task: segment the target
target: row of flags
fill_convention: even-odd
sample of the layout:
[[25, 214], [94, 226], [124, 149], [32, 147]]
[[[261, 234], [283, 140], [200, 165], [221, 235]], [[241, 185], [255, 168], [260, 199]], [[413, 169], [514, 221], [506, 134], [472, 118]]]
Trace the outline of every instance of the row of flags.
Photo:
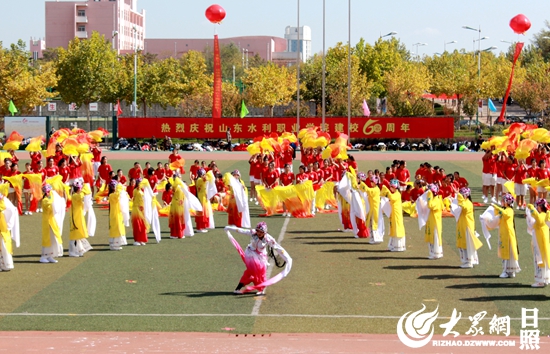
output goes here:
[[[243, 118], [249, 114], [249, 110], [247, 108], [243, 99], [241, 104], [241, 108], [240, 117]], [[363, 111], [363, 115], [369, 117], [371, 113], [367, 103], [364, 98], [362, 106]], [[18, 112], [18, 111], [15, 105], [10, 99], [8, 111], [13, 115]], [[496, 112], [497, 110], [492, 100], [489, 97], [488, 102], [488, 107], [492, 112]], [[118, 117], [123, 113], [119, 100], [117, 100], [116, 109]]]

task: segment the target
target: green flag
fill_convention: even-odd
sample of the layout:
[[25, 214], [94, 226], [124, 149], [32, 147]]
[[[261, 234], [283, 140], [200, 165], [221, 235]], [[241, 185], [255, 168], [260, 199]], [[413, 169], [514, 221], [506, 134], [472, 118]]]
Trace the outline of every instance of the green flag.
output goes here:
[[18, 112], [18, 111], [12, 100], [10, 100], [9, 105], [9, 109], [8, 107], [9, 112], [13, 115]]
[[244, 102], [244, 100], [242, 100], [241, 111], [240, 117], [243, 118], [247, 115], [249, 114], [249, 112]]

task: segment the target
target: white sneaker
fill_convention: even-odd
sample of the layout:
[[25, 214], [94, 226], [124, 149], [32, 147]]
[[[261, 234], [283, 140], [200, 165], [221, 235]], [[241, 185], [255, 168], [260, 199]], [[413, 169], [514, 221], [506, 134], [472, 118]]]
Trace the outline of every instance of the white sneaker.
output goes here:
[[257, 292], [256, 295], [261, 296], [265, 295], [265, 290], [264, 290]]
[[241, 290], [235, 290], [234, 289], [233, 294], [243, 294], [243, 291]]
[[473, 268], [473, 265], [469, 263], [465, 263], [461, 265], [460, 268], [469, 269], [469, 268]]
[[252, 202], [254, 198], [250, 198], [250, 200], [248, 201]]
[[515, 272], [509, 272], [511, 273], [507, 273], [509, 278], [515, 278], [516, 274], [515, 276]]
[[30, 212], [26, 211], [25, 210], [24, 215], [28, 215], [28, 213]]
[[287, 213], [286, 217], [291, 217], [292, 216], [291, 213]]
[[141, 246], [141, 243], [139, 242], [134, 242], [134, 244], [132, 245], [137, 246]]
[[495, 197], [492, 197], [491, 200], [491, 202], [497, 204], [498, 202]]
[[498, 277], [503, 278], [508, 278], [509, 277], [508, 273], [504, 272]]
[[57, 263], [59, 262], [52, 257], [48, 257], [47, 259], [49, 263]]
[[49, 263], [48, 259], [45, 257], [41, 257], [39, 261], [41, 263]]
[[487, 204], [488, 200], [489, 199], [485, 196], [483, 196], [482, 200], [484, 204]]
[[516, 207], [517, 210], [521, 210], [521, 208], [519, 205], [517, 206]]
[[257, 201], [253, 204], [258, 205], [259, 205], [259, 202]]
[[30, 211], [29, 210], [28, 215], [32, 215], [34, 214]]
[[144, 246], [148, 243], [145, 242], [141, 242], [141, 245]]
[[532, 284], [531, 287], [536, 288], [541, 288], [546, 286], [546, 284], [541, 282], [539, 282]]

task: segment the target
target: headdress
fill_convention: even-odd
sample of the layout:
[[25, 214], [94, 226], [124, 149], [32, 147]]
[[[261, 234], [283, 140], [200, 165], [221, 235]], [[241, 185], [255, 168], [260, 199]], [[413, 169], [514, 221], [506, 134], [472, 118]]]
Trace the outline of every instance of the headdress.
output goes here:
[[262, 221], [263, 222], [259, 222], [256, 226], [256, 230], [258, 231], [261, 231], [265, 233], [267, 233], [268, 228], [266, 223]]
[[470, 196], [471, 192], [470, 188], [464, 187], [462, 188], [460, 188], [459, 192], [462, 196], [466, 197]]

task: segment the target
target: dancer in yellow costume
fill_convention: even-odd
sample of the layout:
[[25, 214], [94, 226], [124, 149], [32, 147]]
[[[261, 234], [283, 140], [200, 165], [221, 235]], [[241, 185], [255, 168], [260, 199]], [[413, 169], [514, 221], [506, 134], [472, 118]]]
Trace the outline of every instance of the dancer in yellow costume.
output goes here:
[[401, 195], [399, 191], [399, 182], [396, 178], [390, 181], [390, 188], [383, 186], [381, 192], [381, 197], [385, 197], [389, 199], [391, 209], [391, 213], [389, 217], [390, 221], [390, 229], [389, 233], [390, 239], [388, 245], [388, 250], [395, 252], [401, 252], [406, 250], [405, 227], [404, 229]]
[[82, 257], [84, 253], [92, 249], [92, 248], [87, 239], [89, 237], [88, 233], [88, 229], [84, 215], [84, 202], [85, 194], [82, 189], [82, 182], [79, 180], [75, 180], [72, 187], [73, 191], [72, 198], [71, 209], [69, 255], [71, 257]]
[[461, 268], [471, 268], [479, 263], [477, 251], [482, 245], [481, 240], [480, 242], [475, 231], [474, 209], [470, 194], [470, 189], [466, 187], [462, 187], [457, 195], [456, 203], [452, 202], [459, 207], [459, 216], [457, 222], [456, 245], [459, 251], [461, 262]]
[[44, 195], [42, 199], [41, 206], [43, 211], [42, 218], [42, 251], [40, 261], [42, 263], [57, 263], [56, 257], [63, 257], [63, 249], [60, 224], [62, 226], [65, 206], [65, 200], [57, 194], [57, 192], [53, 190], [51, 185], [47, 184], [42, 187]]
[[436, 184], [429, 184], [427, 194], [427, 206], [429, 210], [429, 214], [425, 229], [425, 240], [428, 244], [429, 250], [429, 259], [438, 259], [443, 257], [442, 240], [442, 213], [444, 206], [441, 196], [439, 194], [438, 196], [439, 188]]
[[[368, 187], [364, 181], [362, 181], [359, 186], [361, 191], [366, 194], [369, 206], [369, 209], [366, 218], [366, 224], [369, 231], [369, 235], [368, 240], [370, 244], [375, 244], [383, 242], [384, 231], [383, 218], [381, 218], [380, 207], [380, 189], [376, 185], [373, 187]], [[377, 185], [378, 180], [377, 176], [370, 176], [371, 180]]]
[[19, 247], [19, 242], [20, 238], [19, 231], [19, 215], [18, 210], [0, 191], [0, 271], [9, 271], [14, 268], [13, 257], [13, 247], [12, 240], [14, 241], [15, 247]]
[[126, 232], [125, 227], [129, 227], [129, 196], [125, 189], [124, 185], [120, 184], [116, 181], [112, 180], [109, 185], [109, 245], [111, 250], [117, 251], [122, 249], [122, 246], [127, 245]]
[[519, 255], [514, 223], [514, 209], [513, 211], [514, 197], [509, 193], [507, 193], [502, 196], [502, 207], [496, 204], [492, 204], [495, 210], [495, 214], [500, 218], [499, 227], [499, 241], [498, 256], [502, 259], [503, 271], [500, 277], [503, 278], [513, 278], [517, 273], [521, 271], [518, 260]]
[[549, 228], [546, 223], [549, 218], [548, 209], [548, 204], [546, 200], [540, 197], [535, 203], [535, 207], [531, 204], [528, 205], [531, 215], [534, 220], [533, 226], [534, 232], [532, 244], [535, 273], [535, 283], [530, 286], [534, 287], [544, 287], [550, 283], [550, 253], [549, 232]]

